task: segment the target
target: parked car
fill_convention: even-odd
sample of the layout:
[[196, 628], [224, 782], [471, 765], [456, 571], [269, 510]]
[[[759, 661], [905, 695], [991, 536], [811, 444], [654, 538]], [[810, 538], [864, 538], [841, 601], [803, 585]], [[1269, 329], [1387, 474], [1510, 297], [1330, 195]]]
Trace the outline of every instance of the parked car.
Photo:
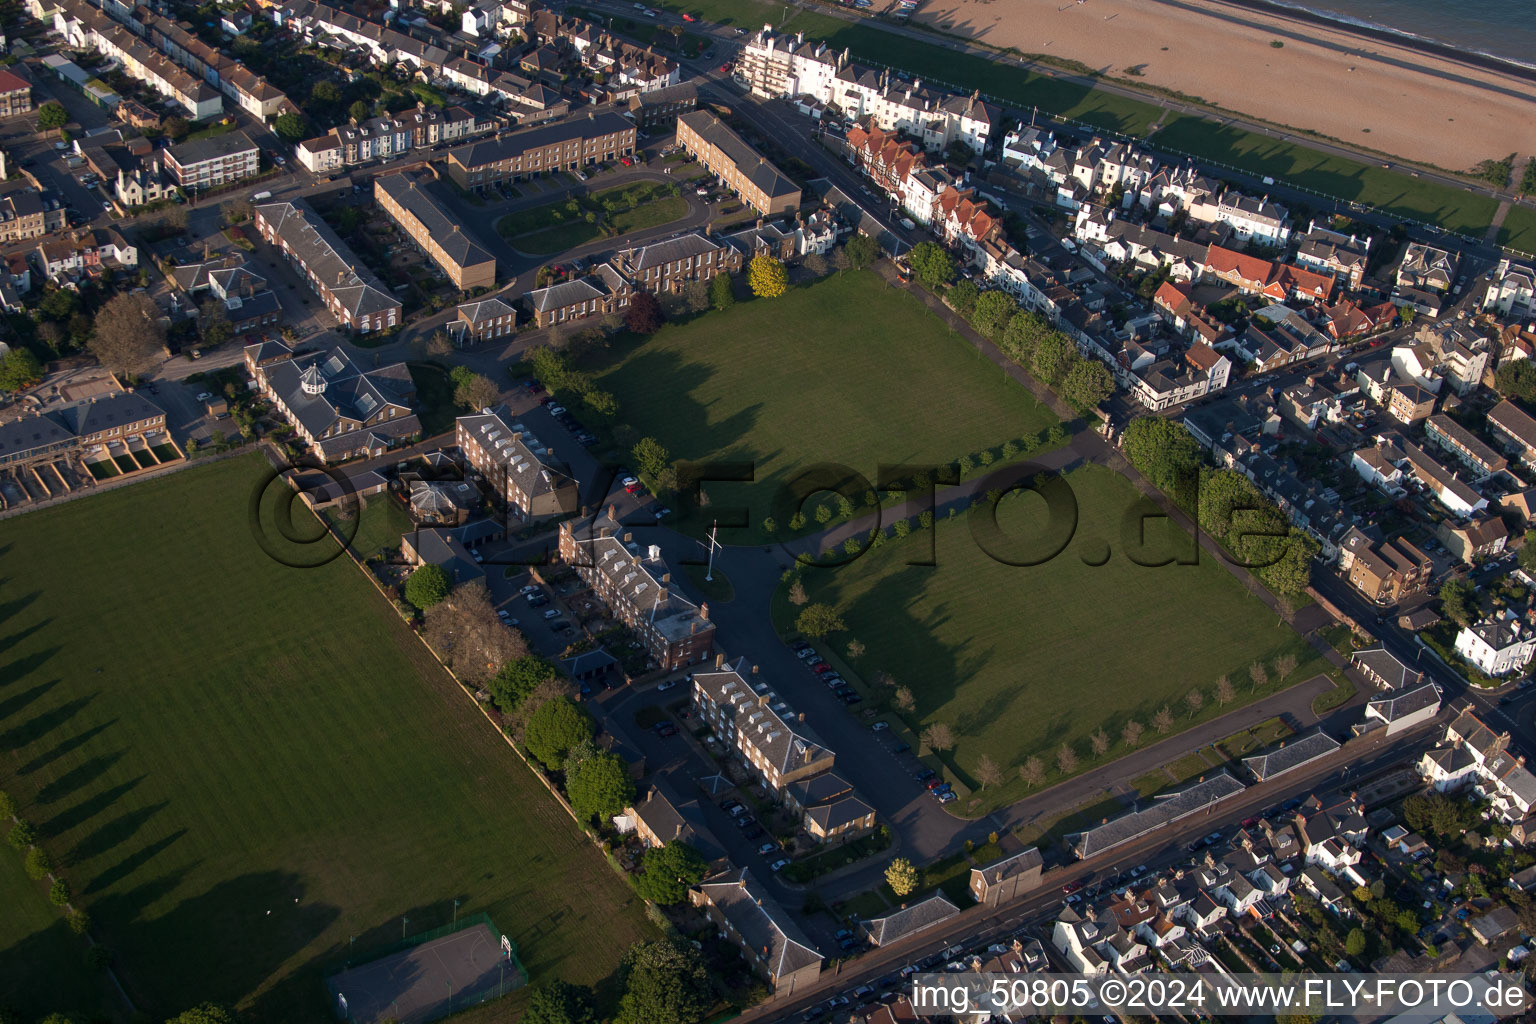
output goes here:
[[757, 848], [757, 853], [762, 856], [766, 856], [779, 851], [778, 845], [773, 842], [766, 842]]
[[926, 780], [926, 788], [930, 790], [935, 790], [948, 785], [934, 775]]
[[563, 619], [552, 624], [552, 631], [556, 633], [562, 633], [570, 631], [574, 628], [570, 622]]
[[812, 671], [818, 675], [824, 675], [833, 671], [831, 666], [828, 663], [824, 662], [814, 663], [811, 666]]
[[743, 836], [749, 840], [759, 838], [765, 834], [764, 830], [759, 826], [754, 824], [743, 831]]
[[877, 721], [871, 725], [872, 731], [879, 732], [889, 730], [890, 726], [888, 722], [884, 721]]
[[660, 737], [667, 738], [677, 735], [678, 730], [676, 725], [670, 722], [660, 722], [654, 728], [655, 733]]
[[802, 660], [809, 660], [817, 657], [817, 652], [811, 646], [807, 645], [796, 650], [796, 655]]
[[736, 802], [726, 808], [729, 814], [734, 818], [740, 819], [748, 814], [748, 810], [742, 803]]
[[921, 782], [926, 782], [937, 777], [937, 773], [932, 769], [925, 766], [916, 773], [915, 778]]
[[552, 620], [560, 617], [561, 613], [558, 609], [551, 608], [545, 611], [543, 614], [544, 619], [548, 620]]
[[547, 408], [552, 415], [559, 417], [567, 412], [566, 408], [557, 404], [550, 404]]
[[652, 512], [653, 516], [658, 522], [670, 515], [672, 511], [669, 507], [662, 505], [658, 505]]
[[957, 799], [957, 795], [951, 791], [946, 791], [937, 795], [938, 799], [941, 804], [946, 804]]
[[796, 640], [791, 643], [790, 648], [798, 652], [800, 651], [813, 650], [812, 645], [808, 642], [804, 640]]
[[673, 688], [679, 684], [680, 680], [674, 678], [674, 679], [665, 680], [657, 686], [657, 692], [664, 692]]
[[520, 594], [525, 595], [533, 594], [541, 592], [541, 589], [539, 585], [530, 583], [520, 588]]
[[640, 488], [639, 480], [632, 476], [625, 476], [620, 482], [622, 487], [626, 493], [635, 494]]
[[770, 870], [774, 872], [778, 872], [790, 864], [790, 859], [781, 857], [773, 861], [769, 866]]

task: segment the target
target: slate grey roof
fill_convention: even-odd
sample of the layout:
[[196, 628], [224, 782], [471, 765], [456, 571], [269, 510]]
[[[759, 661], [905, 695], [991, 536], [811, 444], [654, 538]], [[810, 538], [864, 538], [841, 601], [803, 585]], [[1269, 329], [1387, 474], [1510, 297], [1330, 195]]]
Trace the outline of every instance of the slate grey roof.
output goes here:
[[1068, 841], [1077, 857], [1085, 859], [1137, 838], [1189, 815], [1206, 809], [1219, 801], [1240, 793], [1245, 787], [1224, 770], [1174, 793], [1160, 794], [1148, 808], [1123, 815], [1097, 827], [1068, 837]]
[[495, 262], [490, 253], [464, 233], [458, 221], [449, 215], [430, 194], [419, 187], [416, 178], [403, 174], [392, 174], [375, 178], [375, 185], [419, 221], [449, 258], [461, 269]]
[[457, 422], [468, 432], [475, 435], [483, 448], [497, 453], [503, 469], [516, 483], [520, 490], [531, 498], [558, 490], [573, 482], [566, 464], [554, 458], [538, 439], [521, 424], [514, 422], [509, 408], [504, 404], [495, 408], [459, 417]]
[[823, 958], [788, 914], [765, 892], [759, 888], [745, 867], [706, 880], [698, 886], [700, 893], [722, 913], [745, 947], [764, 955], [764, 962], [771, 977], [777, 979], [811, 965], [819, 965]]
[[861, 922], [861, 926], [874, 944], [884, 945], [935, 926], [959, 914], [960, 910], [941, 893], [937, 893], [929, 898], [885, 916]]
[[484, 571], [460, 541], [446, 528], [418, 529], [404, 535], [403, 541], [415, 549], [424, 564], [439, 565], [445, 569], [455, 585], [484, 578]]
[[515, 316], [515, 312], [512, 307], [499, 298], [490, 298], [463, 304], [457, 308], [460, 319], [473, 323], [503, 316]]
[[[378, 433], [385, 448], [390, 439], [400, 439], [421, 431], [421, 424], [409, 406], [415, 387], [403, 362], [366, 372], [361, 371], [339, 347], [330, 351], [276, 361], [257, 369], [274, 393], [281, 397], [290, 413], [328, 455], [343, 454], [364, 447], [358, 436], [361, 432]], [[344, 417], [364, 423], [364, 428], [329, 437], [322, 436]], [[386, 405], [398, 406], [402, 413], [372, 424], [367, 423]], [[301, 385], [306, 376], [325, 385], [319, 393], [311, 394]]]
[[746, 738], [781, 775], [832, 754], [800, 722], [787, 722], [758, 697], [742, 671], [746, 659], [739, 659], [735, 666], [695, 673], [694, 684], [709, 700], [729, 714], [738, 733]]
[[210, 276], [213, 272], [243, 266], [245, 256], [238, 254], [216, 256], [202, 262], [173, 267], [170, 277], [175, 285], [190, 294], [208, 287]]
[[603, 293], [583, 277], [528, 292], [525, 298], [536, 312], [542, 313], [560, 309], [582, 302], [599, 300], [603, 297]]
[[1390, 689], [1396, 689], [1414, 683], [1422, 677], [1422, 673], [1407, 666], [1382, 646], [1355, 651], [1352, 658]]
[[771, 199], [800, 192], [800, 187], [709, 111], [696, 110], [679, 115], [679, 122], [684, 123], [708, 143], [723, 152], [741, 174], [759, 188]]
[[1271, 779], [1337, 751], [1341, 745], [1338, 741], [1320, 731], [1302, 738], [1291, 741], [1276, 749], [1264, 754], [1243, 758], [1243, 765], [1260, 781]]
[[1439, 704], [1441, 697], [1437, 688], [1432, 682], [1427, 682], [1411, 689], [1397, 691], [1393, 695], [1372, 700], [1369, 706], [1387, 722], [1393, 722]]
[[620, 132], [633, 131], [635, 125], [619, 113], [610, 110], [601, 112], [589, 112], [587, 116], [576, 115], [536, 126], [512, 132], [494, 139], [475, 141], [450, 150], [448, 155], [466, 167], [472, 168], [516, 157], [525, 152], [581, 139], [594, 138]]
[[852, 785], [836, 773], [829, 771], [792, 783], [787, 789], [787, 793], [801, 808], [810, 808], [853, 792]]
[[618, 257], [632, 273], [639, 274], [649, 268], [713, 252], [721, 247], [698, 232], [691, 232], [674, 238], [644, 246], [623, 250]]
[[256, 215], [271, 225], [274, 232], [330, 293], [356, 317], [400, 307], [400, 303], [302, 198], [291, 202], [264, 204], [256, 208]]
[[663, 842], [679, 840], [693, 847], [708, 861], [713, 862], [725, 858], [728, 854], [709, 829], [697, 797], [691, 794], [684, 796], [665, 775], [659, 775], [653, 780], [644, 800], [634, 803], [633, 809], [649, 830]]
[[805, 817], [818, 825], [824, 833], [828, 833], [864, 818], [873, 813], [873, 808], [855, 796], [850, 795], [805, 811]]
[[16, 420], [0, 423], [0, 459], [24, 458], [27, 453], [69, 441], [76, 435], [58, 418], [52, 414], [26, 416]]
[[259, 147], [242, 131], [234, 131], [218, 135], [206, 136], [171, 146], [166, 152], [177, 164], [184, 167], [189, 165], [242, 153], [255, 152]]
[[658, 550], [643, 557], [630, 552], [621, 539], [625, 532], [623, 525], [605, 509], [584, 522], [570, 522], [568, 527], [576, 545], [585, 550], [590, 566], [609, 580], [615, 592], [623, 597], [651, 627], [671, 643], [714, 627], [700, 612], [699, 607], [680, 593], [678, 587], [662, 583], [660, 577], [671, 572]]
[[58, 411], [59, 420], [77, 435], [83, 436], [119, 427], [128, 424], [164, 416], [164, 410], [135, 392], [121, 392], [109, 396], [86, 400]]
[[1043, 858], [1037, 847], [1030, 847], [1014, 855], [971, 870], [975, 873], [979, 873], [989, 886], [1002, 880], [1043, 866]]

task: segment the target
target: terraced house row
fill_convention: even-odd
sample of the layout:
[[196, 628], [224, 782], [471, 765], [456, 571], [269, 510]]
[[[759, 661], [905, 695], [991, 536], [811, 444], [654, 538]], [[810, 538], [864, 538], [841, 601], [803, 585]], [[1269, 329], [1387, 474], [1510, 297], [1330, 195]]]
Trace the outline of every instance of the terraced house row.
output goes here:
[[489, 122], [477, 121], [473, 113], [461, 107], [437, 108], [418, 103], [416, 109], [363, 121], [351, 120], [348, 124], [332, 129], [328, 134], [300, 142], [295, 149], [299, 163], [313, 173], [324, 174], [355, 166], [399, 158], [414, 151], [428, 150], [438, 145], [460, 141], [490, 130]]
[[472, 142], [446, 153], [445, 166], [448, 176], [462, 188], [478, 191], [487, 186], [563, 171], [573, 171], [592, 164], [617, 160], [635, 153], [636, 129], [634, 124], [613, 108], [604, 108], [551, 123], [518, 130], [490, 139]]
[[406, 233], [449, 277], [460, 291], [494, 286], [496, 276], [494, 257], [466, 234], [456, 218], [421, 186], [421, 179], [411, 173], [397, 173], [374, 178], [374, 196], [380, 206]]
[[361, 333], [387, 329], [401, 323], [402, 304], [360, 261], [350, 249], [302, 198], [293, 201], [264, 204], [255, 208], [255, 223], [263, 238], [281, 249], [286, 257], [299, 269], [330, 312], [346, 327]]

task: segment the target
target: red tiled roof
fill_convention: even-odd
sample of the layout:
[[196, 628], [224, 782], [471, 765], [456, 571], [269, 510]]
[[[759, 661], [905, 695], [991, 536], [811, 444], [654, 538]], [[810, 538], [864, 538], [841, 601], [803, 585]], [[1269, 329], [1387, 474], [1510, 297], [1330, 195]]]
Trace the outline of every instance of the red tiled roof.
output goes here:
[[1272, 277], [1274, 266], [1270, 261], [1251, 256], [1213, 244], [1209, 248], [1206, 259], [1207, 269], [1214, 273], [1229, 276], [1235, 274], [1242, 280], [1253, 284], [1256, 289], [1262, 289]]
[[1189, 311], [1190, 301], [1190, 291], [1186, 288], [1171, 281], [1164, 281], [1154, 294], [1154, 304], [1167, 309], [1176, 315], [1182, 315]]
[[0, 69], [0, 93], [8, 93], [32, 88], [30, 83], [9, 70]]

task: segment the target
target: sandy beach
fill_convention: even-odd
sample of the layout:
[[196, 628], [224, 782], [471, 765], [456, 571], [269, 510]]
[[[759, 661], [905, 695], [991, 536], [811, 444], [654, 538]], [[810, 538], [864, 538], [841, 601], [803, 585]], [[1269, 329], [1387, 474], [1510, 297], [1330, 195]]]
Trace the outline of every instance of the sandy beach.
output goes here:
[[1536, 153], [1536, 84], [1332, 28], [1207, 0], [927, 0], [914, 19], [997, 46], [1074, 60], [1110, 76], [1175, 90], [1223, 108], [1447, 169], [1467, 170], [1482, 160]]

